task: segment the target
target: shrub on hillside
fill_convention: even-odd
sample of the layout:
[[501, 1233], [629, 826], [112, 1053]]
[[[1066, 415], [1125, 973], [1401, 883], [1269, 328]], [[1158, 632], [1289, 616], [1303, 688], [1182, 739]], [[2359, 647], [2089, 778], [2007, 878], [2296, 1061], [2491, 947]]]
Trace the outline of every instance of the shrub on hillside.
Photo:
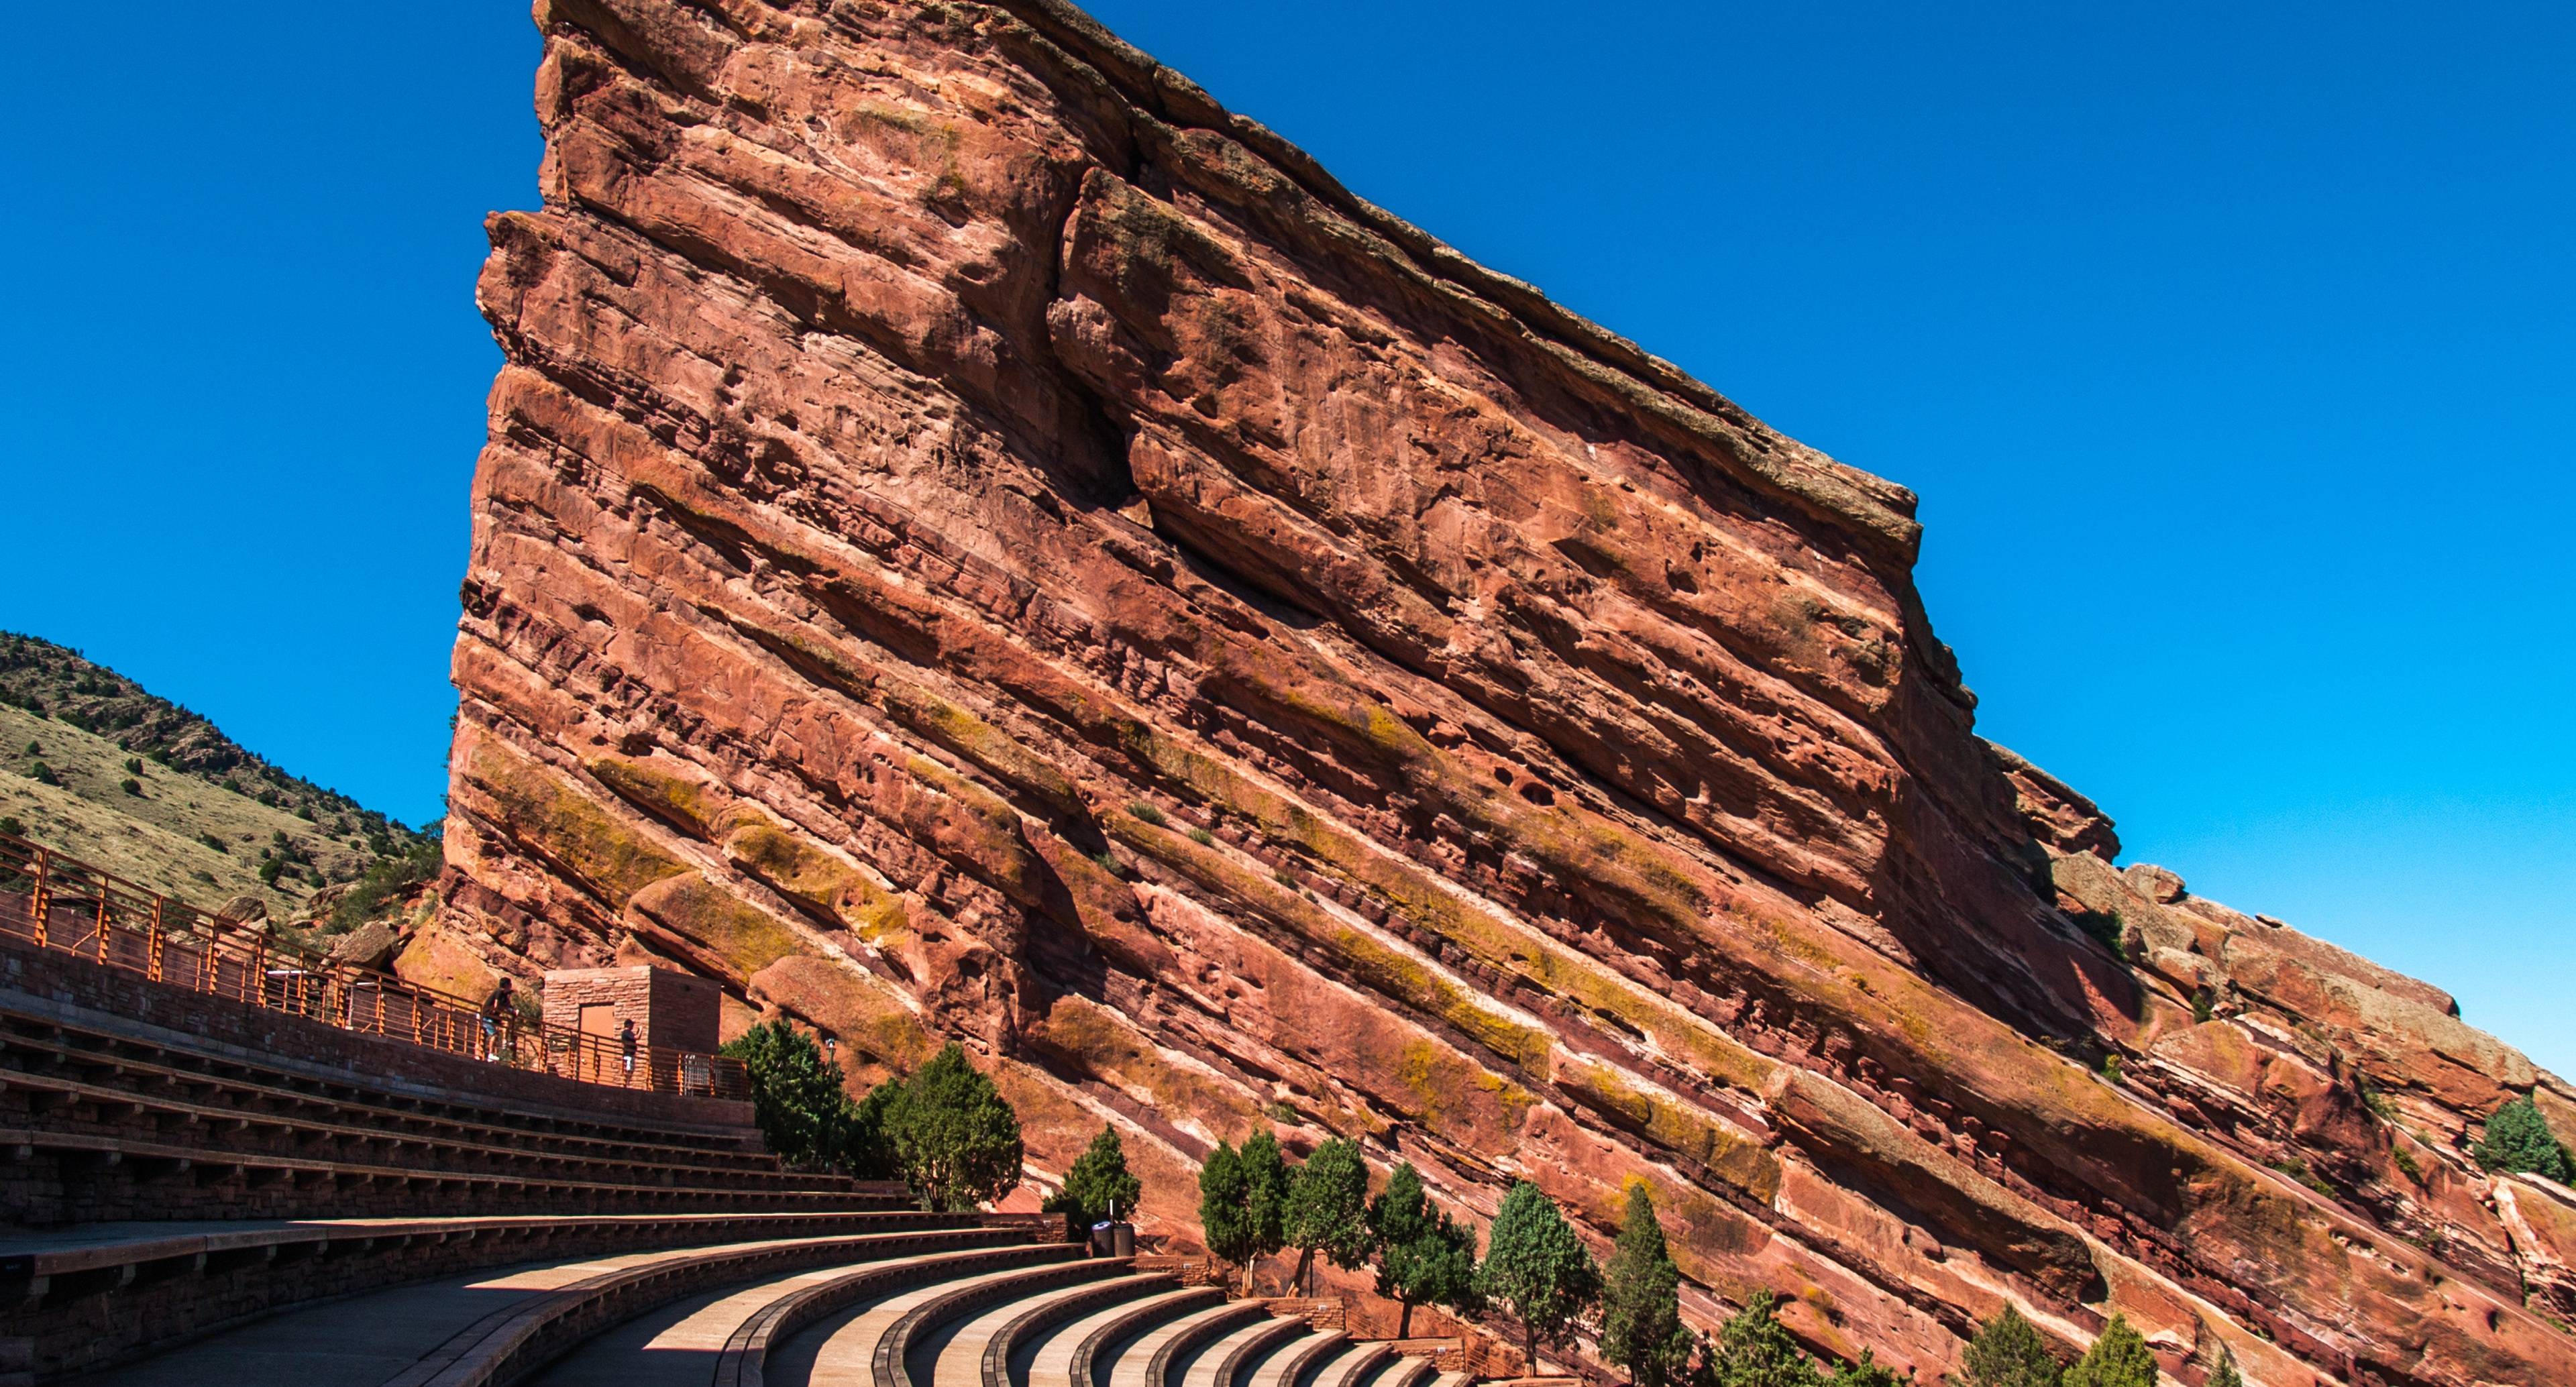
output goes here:
[[2475, 1158], [2489, 1171], [2533, 1173], [2561, 1183], [2571, 1183], [2570, 1156], [2554, 1137], [2530, 1096], [2526, 1095], [2503, 1105], [2487, 1121], [2485, 1133], [2474, 1149]]
[[443, 864], [443, 841], [435, 835], [427, 837], [399, 856], [377, 858], [333, 908], [327, 927], [334, 932], [345, 932], [369, 920], [389, 900], [409, 888], [434, 878]]

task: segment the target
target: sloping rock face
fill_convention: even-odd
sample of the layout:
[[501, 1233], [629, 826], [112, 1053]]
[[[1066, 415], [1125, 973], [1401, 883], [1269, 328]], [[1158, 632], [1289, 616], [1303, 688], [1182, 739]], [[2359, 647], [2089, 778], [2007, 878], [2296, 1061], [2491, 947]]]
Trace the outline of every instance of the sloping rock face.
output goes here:
[[1048, 4], [555, 0], [540, 5], [544, 210], [497, 215], [479, 298], [506, 353], [475, 487], [442, 936], [505, 969], [657, 959], [720, 979], [749, 1015], [788, 1014], [838, 1037], [861, 1082], [964, 1038], [1019, 1105], [1042, 1171], [1115, 1122], [1149, 1182], [1148, 1223], [1186, 1231], [1198, 1156], [1269, 1122], [1294, 1146], [1354, 1133], [1478, 1216], [1527, 1177], [1606, 1237], [1631, 1177], [1657, 1192], [1700, 1320], [1768, 1285], [1815, 1347], [1942, 1372], [1975, 1322], [2011, 1301], [2072, 1344], [2124, 1309], [2187, 1382], [2231, 1349], [2257, 1383], [2576, 1383], [2559, 1194], [2494, 1190], [2461, 1152], [2484, 1112], [2526, 1090], [2563, 1119], [2576, 1095], [2459, 1019], [2441, 993], [2288, 930], [2197, 900], [2171, 872], [2116, 868], [2112, 825], [2080, 795], [1974, 735], [1971, 699], [1914, 593], [1912, 496], [1780, 436], [1679, 372], [1349, 195], [1303, 155], [1067, 9]]

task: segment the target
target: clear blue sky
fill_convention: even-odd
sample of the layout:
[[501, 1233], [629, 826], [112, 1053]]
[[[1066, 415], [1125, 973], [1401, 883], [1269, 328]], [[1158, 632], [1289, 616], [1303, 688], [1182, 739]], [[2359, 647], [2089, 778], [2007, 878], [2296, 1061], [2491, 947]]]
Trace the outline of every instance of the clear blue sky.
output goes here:
[[[2468, 1018], [2576, 1073], [2576, 735], [2569, 726], [2576, 413], [2576, 22], [2562, 6], [1619, 5], [1100, 2], [1105, 22], [1315, 153], [1356, 190], [1677, 361], [1783, 429], [1923, 494], [1926, 599], [1983, 700], [1982, 728], [2094, 794], [2119, 820], [2132, 858], [2169, 864], [2207, 896], [2281, 917], [2457, 991]], [[496, 354], [469, 300], [486, 209], [531, 205], [538, 147], [528, 104], [536, 41], [518, 2], [336, 8], [128, 4], [108, 32], [77, 7], [37, 7], [16, 18], [18, 117], [0, 156], [9, 265], [0, 382], [7, 495], [0, 624], [73, 643], [198, 709], [288, 767], [412, 820], [436, 812], [450, 694], [443, 677], [466, 536], [463, 498]]]

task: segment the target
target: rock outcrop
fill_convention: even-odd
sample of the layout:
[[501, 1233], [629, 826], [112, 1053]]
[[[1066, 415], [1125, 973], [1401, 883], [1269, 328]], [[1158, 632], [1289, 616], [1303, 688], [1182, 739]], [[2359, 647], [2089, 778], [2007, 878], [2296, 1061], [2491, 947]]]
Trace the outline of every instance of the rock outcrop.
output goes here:
[[1655, 1188], [1699, 1320], [1767, 1285], [1818, 1349], [1944, 1371], [1977, 1320], [2012, 1302], [2070, 1344], [2122, 1309], [2187, 1383], [2231, 1350], [2255, 1383], [2576, 1383], [2564, 1192], [2494, 1185], [2462, 1154], [2482, 1115], [2520, 1091], [2576, 1117], [2576, 1093], [2460, 1020], [2445, 995], [2300, 934], [2197, 899], [2172, 872], [2116, 868], [2112, 825], [2075, 791], [1974, 734], [1973, 701], [1918, 601], [1912, 495], [1783, 437], [1682, 373], [1347, 193], [1303, 154], [1052, 0], [546, 0], [541, 212], [496, 214], [479, 298], [506, 354], [475, 481], [442, 941], [501, 969], [657, 959], [720, 979], [749, 1015], [787, 1013], [837, 1036], [860, 1081], [964, 1038], [1022, 1110], [1037, 1167], [1058, 1171], [1104, 1121], [1124, 1129], [1164, 1228], [1189, 1224], [1189, 1169], [1212, 1143], [1272, 1122], [1293, 1146], [1356, 1133], [1478, 1216], [1526, 1177], [1606, 1234], [1631, 1176]]

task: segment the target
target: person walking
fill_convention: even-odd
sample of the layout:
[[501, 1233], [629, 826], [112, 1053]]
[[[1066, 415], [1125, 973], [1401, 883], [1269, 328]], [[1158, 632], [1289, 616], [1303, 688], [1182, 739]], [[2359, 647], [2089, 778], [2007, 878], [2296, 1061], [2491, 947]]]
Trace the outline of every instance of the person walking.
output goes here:
[[638, 1039], [632, 1018], [622, 1019], [619, 1037], [626, 1087], [632, 1087], [638, 1047]]
[[480, 1026], [487, 1061], [497, 1062], [500, 1057], [499, 1039], [503, 1016], [511, 1014], [514, 998], [512, 977], [503, 974], [494, 991], [488, 996], [480, 1012]]

